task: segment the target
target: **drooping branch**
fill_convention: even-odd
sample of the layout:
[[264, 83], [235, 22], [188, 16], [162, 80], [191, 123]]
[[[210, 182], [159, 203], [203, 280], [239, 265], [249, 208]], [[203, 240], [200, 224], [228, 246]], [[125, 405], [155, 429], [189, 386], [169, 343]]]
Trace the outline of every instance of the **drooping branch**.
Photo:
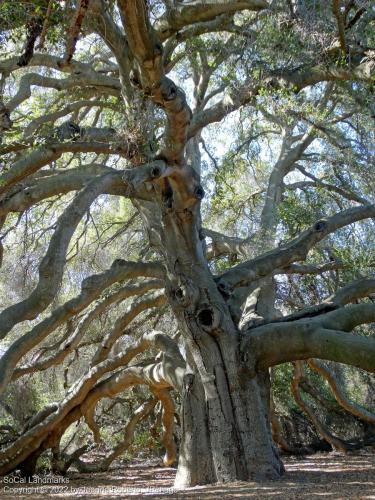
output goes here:
[[48, 249], [39, 266], [39, 280], [37, 286], [28, 298], [3, 310], [0, 314], [0, 338], [3, 338], [12, 329], [14, 325], [25, 320], [33, 319], [41, 312], [47, 308], [54, 298], [59, 288], [66, 262], [66, 253], [71, 239], [81, 219], [93, 202], [107, 187], [113, 183], [113, 176], [107, 174], [94, 180], [82, 191], [77, 195], [68, 207], [58, 219], [56, 229], [51, 238]]
[[89, 428], [93, 435], [94, 441], [97, 445], [100, 444], [101, 440], [100, 432], [100, 428], [95, 419], [95, 408], [96, 407], [92, 406], [85, 412], [84, 416], [85, 422]]
[[124, 428], [124, 437], [104, 459], [98, 463], [88, 463], [81, 460], [77, 459], [72, 462], [80, 472], [100, 472], [107, 471], [114, 460], [125, 452], [133, 442], [135, 432], [137, 424], [147, 418], [151, 413], [157, 403], [157, 399], [153, 398], [140, 405], [134, 412]]
[[[15, 369], [12, 378], [14, 380], [28, 373], [33, 373], [47, 369], [62, 362], [66, 357], [70, 353], [78, 346], [92, 322], [107, 309], [110, 305], [119, 303], [134, 295], [141, 295], [152, 289], [162, 288], [165, 283], [161, 280], [152, 279], [154, 280], [148, 280], [136, 285], [126, 285], [119, 290], [111, 294], [98, 302], [96, 306], [90, 311], [86, 313], [70, 336], [58, 347], [57, 351], [47, 357], [41, 359]], [[74, 310], [76, 314], [77, 311], [77, 301]], [[64, 308], [68, 310], [66, 303]], [[96, 288], [97, 292], [100, 292], [97, 287]]]
[[[166, 388], [172, 386], [182, 391], [185, 368], [185, 363], [174, 341], [160, 332], [151, 332], [144, 335], [122, 353], [97, 365], [89, 370], [87, 374], [71, 387], [63, 401], [56, 405], [51, 405], [43, 414], [34, 418], [32, 426], [12, 444], [5, 449], [0, 451], [0, 474], [5, 474], [13, 469], [35, 450], [39, 448], [46, 439], [56, 439], [55, 432], [59, 435], [72, 423], [83, 415], [103, 397], [110, 397], [124, 390], [131, 385], [138, 384], [147, 384], [156, 388]], [[106, 379], [98, 381], [104, 374], [126, 365], [136, 356], [150, 346], [163, 350], [162, 360], [158, 363], [150, 365], [132, 366], [110, 376]]]
[[168, 389], [161, 389], [155, 388], [153, 392], [157, 398], [162, 402], [162, 421], [163, 433], [161, 438], [161, 442], [165, 449], [165, 454], [163, 460], [164, 466], [172, 466], [176, 459], [176, 447], [173, 436], [174, 424], [174, 418], [175, 408], [174, 403]]
[[349, 400], [335, 375], [325, 364], [318, 360], [314, 359], [308, 359], [307, 362], [310, 368], [311, 368], [322, 376], [328, 383], [337, 401], [345, 410], [359, 418], [370, 423], [375, 424], [375, 414], [363, 407]]
[[291, 453], [294, 451], [282, 434], [282, 427], [279, 420], [278, 416], [276, 413], [275, 407], [272, 395], [271, 394], [270, 401], [270, 420], [272, 433], [272, 437], [274, 441], [283, 451], [287, 453]]
[[313, 409], [302, 397], [299, 388], [300, 383], [303, 377], [303, 362], [297, 360], [294, 364], [294, 376], [292, 380], [291, 387], [292, 392], [295, 399], [298, 404], [314, 425], [321, 437], [331, 444], [334, 448], [343, 452], [347, 452], [347, 447], [345, 443], [341, 440], [330, 433], [325, 427], [316, 415]]
[[[82, 282], [81, 293], [55, 310], [52, 314], [14, 342], [3, 355], [0, 360], [0, 393], [3, 391], [10, 379], [18, 361], [29, 351], [44, 339], [59, 326], [86, 308], [92, 302], [99, 297], [104, 290], [115, 283], [141, 276], [163, 279], [164, 275], [163, 267], [158, 263], [142, 263], [130, 262], [122, 260], [116, 260], [108, 271], [98, 275], [94, 275], [87, 278]], [[69, 340], [65, 345], [69, 350]], [[70, 340], [74, 344], [75, 337], [73, 333], [74, 338]], [[79, 331], [77, 335], [82, 334], [85, 332]], [[64, 349], [60, 355], [63, 356]], [[58, 357], [61, 353], [57, 353]]]

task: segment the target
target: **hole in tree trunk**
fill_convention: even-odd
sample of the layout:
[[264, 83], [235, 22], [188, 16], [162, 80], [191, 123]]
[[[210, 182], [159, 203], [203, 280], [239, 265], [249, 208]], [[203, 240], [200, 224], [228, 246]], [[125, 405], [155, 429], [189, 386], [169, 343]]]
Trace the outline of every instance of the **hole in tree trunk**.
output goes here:
[[202, 199], [204, 198], [205, 193], [202, 186], [200, 186], [200, 185], [196, 187], [194, 191], [194, 194], [196, 198], [201, 200]]
[[214, 317], [213, 311], [209, 309], [202, 309], [198, 314], [198, 320], [201, 325], [205, 327], [209, 327], [213, 325]]
[[160, 176], [161, 174], [161, 169], [159, 167], [155, 166], [151, 169], [151, 176], [152, 178], [156, 178]]
[[162, 194], [163, 200], [163, 202], [166, 208], [171, 209], [173, 205], [173, 191], [171, 187], [171, 186], [168, 185], [165, 189]]
[[326, 221], [322, 220], [316, 223], [314, 229], [318, 232], [322, 231], [326, 228], [327, 224]]

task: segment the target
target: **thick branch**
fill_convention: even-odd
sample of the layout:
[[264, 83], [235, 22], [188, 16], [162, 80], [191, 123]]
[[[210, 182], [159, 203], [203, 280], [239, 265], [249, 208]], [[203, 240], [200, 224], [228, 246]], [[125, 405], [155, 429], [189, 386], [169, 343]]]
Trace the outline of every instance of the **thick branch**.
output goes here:
[[[320, 319], [312, 318], [284, 323], [274, 323], [255, 328], [246, 335], [242, 343], [242, 349], [244, 353], [251, 353], [250, 366], [254, 365], [249, 369], [263, 370], [269, 367], [289, 361], [316, 358], [330, 360], [355, 366], [371, 372], [375, 372], [375, 339], [351, 334], [331, 329]], [[372, 321], [375, 321], [375, 306], [372, 306]], [[358, 316], [358, 323], [362, 322]], [[328, 317], [331, 312], [323, 317]]]
[[168, 467], [174, 464], [176, 460], [176, 447], [173, 436], [174, 424], [174, 418], [175, 408], [173, 400], [168, 389], [154, 389], [153, 392], [157, 398], [162, 402], [162, 421], [163, 433], [161, 439], [161, 441], [165, 449], [165, 454], [163, 460], [164, 465]]
[[294, 368], [294, 376], [292, 380], [291, 387], [292, 392], [295, 399], [298, 404], [312, 422], [320, 435], [324, 439], [329, 443], [336, 449], [345, 452], [347, 451], [347, 447], [343, 441], [337, 438], [330, 433], [320, 421], [316, 415], [314, 411], [306, 401], [302, 397], [300, 393], [299, 386], [301, 381], [303, 377], [303, 362], [297, 361]]
[[[172, 340], [159, 332], [151, 332], [133, 343], [125, 352], [90, 369], [88, 373], [71, 388], [63, 401], [58, 405], [52, 406], [48, 412], [46, 418], [34, 418], [37, 423], [7, 448], [0, 452], [0, 474], [5, 474], [12, 470], [34, 450], [38, 448], [45, 439], [59, 426], [58, 431], [63, 431], [73, 422], [79, 418], [102, 397], [110, 397], [124, 390], [131, 385], [138, 384], [147, 384], [157, 388], [167, 388], [176, 383], [179, 390], [183, 388], [183, 377], [185, 370], [185, 364], [180, 354], [179, 359], [171, 358], [169, 353], [174, 352], [177, 347], [175, 345], [171, 347]], [[149, 346], [166, 349], [166, 362], [143, 366], [133, 366], [113, 375], [106, 379], [96, 383], [105, 373], [127, 364], [138, 354], [142, 352]]]
[[43, 200], [61, 194], [65, 194], [72, 191], [79, 191], [97, 177], [109, 173], [113, 173], [113, 178], [117, 177], [117, 183], [115, 182], [102, 194], [116, 194], [119, 188], [124, 190], [124, 183], [122, 177], [122, 173], [104, 165], [96, 164], [91, 164], [76, 169], [64, 170], [60, 171], [54, 170], [50, 170], [48, 175], [37, 178], [33, 176], [24, 180], [21, 186], [17, 183], [0, 202], [0, 215], [5, 215], [10, 212], [22, 212]]
[[300, 261], [305, 259], [310, 249], [329, 234], [345, 226], [366, 218], [375, 217], [375, 205], [364, 205], [364, 206], [352, 208], [341, 212], [329, 218], [317, 222], [310, 228], [304, 231], [301, 235], [279, 248], [266, 253], [252, 260], [237, 265], [220, 276], [219, 282], [226, 283], [234, 287], [245, 286], [258, 279], [266, 276], [270, 274], [276, 269], [288, 266], [295, 261]]
[[218, 232], [205, 228], [203, 231], [204, 236], [211, 238], [212, 242], [208, 247], [207, 252], [207, 258], [209, 259], [221, 256], [222, 255], [240, 255], [244, 257], [248, 255], [249, 248], [252, 241], [252, 235], [248, 238], [243, 239], [241, 238], [228, 236]]
[[338, 306], [342, 306], [361, 298], [367, 297], [375, 292], [375, 279], [359, 279], [348, 284], [340, 289], [333, 295], [328, 298], [325, 302], [334, 304]]
[[145, 0], [118, 0], [118, 4], [121, 11], [129, 45], [137, 63], [133, 77], [134, 83], [140, 87], [146, 95], [150, 96], [152, 100], [164, 110], [167, 116], [168, 124], [165, 139], [166, 146], [162, 154], [169, 164], [176, 163], [181, 165], [183, 153], [187, 138], [187, 128], [190, 122], [191, 114], [184, 92], [165, 76], [162, 61], [162, 46], [150, 24]]
[[100, 463], [88, 463], [78, 459], [73, 461], [74, 464], [80, 472], [100, 472], [107, 471], [114, 460], [125, 452], [133, 442], [134, 436], [137, 424], [149, 416], [158, 400], [154, 398], [139, 406], [133, 413], [126, 425], [124, 431], [124, 437], [106, 457]]
[[105, 335], [103, 340], [92, 360], [92, 366], [105, 360], [109, 354], [111, 349], [119, 337], [123, 334], [125, 329], [135, 317], [147, 309], [161, 306], [167, 303], [166, 295], [162, 292], [154, 292], [153, 294], [134, 300], [132, 304], [130, 304], [126, 311], [115, 323], [112, 329]]
[[118, 96], [121, 90], [120, 83], [117, 79], [109, 77], [105, 75], [95, 74], [91, 73], [85, 74], [79, 74], [63, 79], [58, 79], [40, 75], [36, 73], [28, 73], [21, 78], [19, 89], [16, 95], [6, 103], [9, 113], [13, 111], [23, 102], [31, 97], [31, 90], [32, 86], [38, 86], [44, 88], [51, 88], [59, 91], [66, 90], [71, 90], [77, 87], [95, 87], [99, 93], [101, 93]]
[[279, 270], [277, 268], [274, 272], [274, 274], [298, 274], [302, 275], [311, 274], [322, 274], [326, 272], [341, 269], [345, 266], [341, 261], [331, 261], [321, 264], [292, 264], [286, 267]]
[[111, 143], [107, 142], [103, 142], [77, 141], [78, 142], [53, 143], [39, 148], [17, 161], [4, 173], [0, 177], [0, 194], [4, 193], [11, 186], [39, 170], [43, 167], [60, 158], [62, 154], [67, 152], [74, 153], [83, 153], [92, 152], [106, 154], [119, 154], [128, 157], [132, 157], [138, 149], [136, 145], [130, 142], [122, 141], [122, 143], [115, 142]]
[[200, 1], [194, 0], [187, 3], [180, 1], [174, 2], [173, 8], [168, 8], [166, 12], [157, 22], [155, 27], [161, 40], [165, 40], [178, 31], [187, 26], [198, 23], [202, 23], [214, 20], [220, 16], [232, 17], [235, 13], [243, 10], [258, 11], [263, 10], [269, 7], [268, 3], [264, 0], [240, 0], [224, 1], [210, 0]]
[[61, 282], [66, 261], [66, 253], [71, 239], [81, 219], [92, 203], [109, 185], [113, 183], [113, 177], [110, 175], [106, 175], [93, 181], [81, 192], [76, 196], [72, 202], [59, 218], [57, 224], [56, 230], [51, 238], [48, 249], [39, 266], [39, 280], [37, 286], [28, 298], [3, 310], [0, 315], [0, 338], [4, 338], [7, 333], [12, 329], [14, 325], [25, 320], [33, 319], [44, 310], [53, 300], [57, 292]]

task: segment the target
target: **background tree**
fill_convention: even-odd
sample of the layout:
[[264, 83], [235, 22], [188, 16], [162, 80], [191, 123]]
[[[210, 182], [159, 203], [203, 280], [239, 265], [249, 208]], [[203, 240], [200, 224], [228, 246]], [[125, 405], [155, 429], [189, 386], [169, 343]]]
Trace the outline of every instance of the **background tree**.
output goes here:
[[311, 370], [326, 379], [339, 405], [371, 425], [375, 418], [369, 409], [350, 400], [337, 367], [317, 360], [349, 364], [373, 373], [375, 366], [375, 345], [370, 324], [375, 322], [373, 256], [374, 191], [371, 170], [373, 143], [374, 15], [370, 2], [267, 2], [263, 0], [197, 2], [84, 0], [63, 3], [42, 0], [31, 3], [2, 2], [1, 114], [3, 169], [0, 180], [1, 254], [4, 249], [0, 332], [4, 347], [0, 363], [0, 391], [24, 376], [60, 367], [56, 401], [46, 404], [6, 441], [0, 453], [0, 471], [3, 475], [15, 469], [30, 475], [44, 450], [52, 450], [55, 469], [64, 471], [73, 464], [85, 471], [91, 468], [79, 458], [87, 447], [66, 453], [66, 437], [71, 426], [83, 416], [98, 443], [107, 400], [134, 386], [147, 386], [149, 393], [140, 392], [142, 403], [128, 420], [123, 441], [94, 470], [105, 470], [129, 445], [136, 425], [161, 405], [162, 440], [166, 451], [165, 464], [174, 463], [176, 453], [173, 435], [175, 401], [180, 405], [181, 437], [176, 485], [183, 486], [213, 482], [279, 476], [284, 470], [271, 436], [271, 422], [277, 440], [275, 404], [270, 397], [270, 367], [294, 361], [292, 388], [296, 401], [313, 422], [319, 433], [335, 447], [348, 448], [348, 444], [332, 435], [311, 406], [306, 395]]

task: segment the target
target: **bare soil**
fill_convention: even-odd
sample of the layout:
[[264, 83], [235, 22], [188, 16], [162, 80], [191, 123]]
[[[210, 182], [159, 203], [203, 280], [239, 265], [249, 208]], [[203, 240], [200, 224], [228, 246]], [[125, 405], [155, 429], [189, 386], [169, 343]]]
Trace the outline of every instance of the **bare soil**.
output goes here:
[[[107, 473], [86, 474], [70, 473], [66, 478], [64, 483], [49, 484], [43, 483], [9, 484], [4, 477], [0, 485], [0, 497], [14, 500], [25, 499], [31, 500], [52, 498], [57, 500], [63, 498], [92, 500], [102, 498], [106, 500], [123, 498], [182, 499], [199, 499], [206, 500], [229, 499], [300, 499], [375, 499], [375, 453], [368, 451], [346, 454], [322, 453], [306, 457], [288, 457], [284, 459], [287, 472], [281, 480], [262, 483], [254, 483], [238, 482], [219, 485], [199, 487], [177, 491], [172, 489], [176, 469], [160, 467], [149, 462], [135, 463], [111, 470]], [[64, 479], [55, 477], [56, 482]], [[39, 476], [39, 481], [43, 481], [43, 476]]]

